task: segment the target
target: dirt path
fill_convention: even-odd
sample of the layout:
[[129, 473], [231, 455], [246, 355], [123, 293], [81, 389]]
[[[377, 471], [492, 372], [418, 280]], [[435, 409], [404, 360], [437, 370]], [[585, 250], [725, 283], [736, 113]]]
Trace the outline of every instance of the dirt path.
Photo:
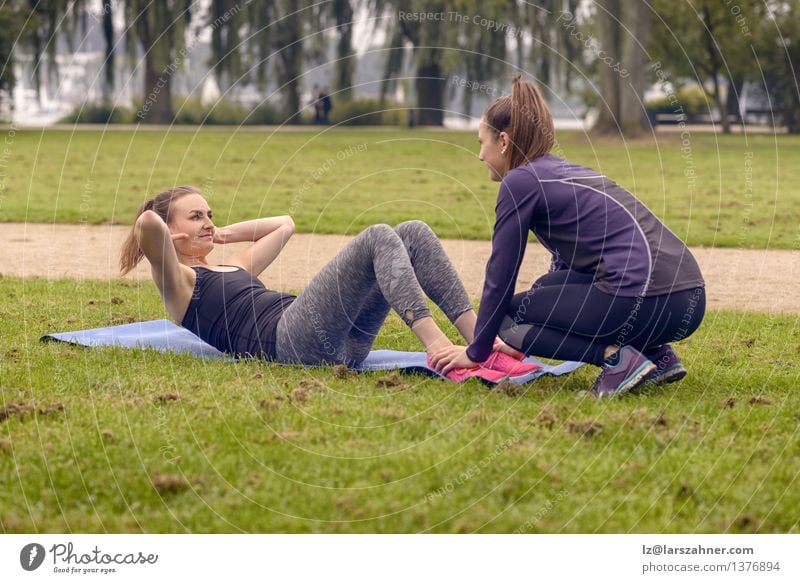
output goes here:
[[[129, 229], [124, 226], [59, 225], [6, 223], [1, 225], [3, 246], [0, 274], [19, 276], [37, 276], [56, 278], [106, 279], [117, 276], [118, 251]], [[800, 252], [785, 250], [770, 251], [704, 248], [694, 248], [693, 252], [700, 264], [706, 280], [710, 307], [769, 312], [800, 313]], [[306, 235], [294, 236], [277, 261], [261, 276], [268, 287], [285, 291], [301, 290], [310, 279], [350, 238], [338, 235]], [[463, 279], [469, 293], [476, 298], [480, 296], [484, 267], [490, 251], [490, 244], [485, 241], [443, 240], [444, 247]], [[525, 288], [548, 267], [549, 257], [539, 245], [531, 244], [519, 277], [518, 288]], [[215, 261], [224, 262], [224, 253], [242, 245], [219, 246], [212, 256]], [[127, 277], [149, 278], [149, 269], [143, 265]]]

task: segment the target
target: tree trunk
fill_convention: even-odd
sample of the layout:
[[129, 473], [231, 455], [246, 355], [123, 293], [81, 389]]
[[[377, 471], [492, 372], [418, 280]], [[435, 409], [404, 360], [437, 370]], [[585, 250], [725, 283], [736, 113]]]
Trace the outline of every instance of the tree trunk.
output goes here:
[[108, 102], [112, 102], [113, 91], [115, 82], [114, 57], [114, 35], [111, 0], [103, 0], [102, 4], [103, 10], [103, 34], [105, 43], [104, 78], [105, 80], [103, 90], [104, 100]]
[[723, 134], [731, 134], [731, 126], [727, 111], [726, 103], [722, 96], [722, 91], [720, 81], [718, 75], [715, 74], [713, 80], [713, 98], [721, 117], [720, 121], [723, 129]]
[[402, 70], [404, 53], [403, 44], [403, 34], [398, 26], [391, 36], [391, 41], [388, 48], [384, 69], [381, 80], [379, 101], [381, 109], [385, 106], [387, 94], [395, 88], [396, 84], [396, 80], [392, 79], [393, 75]]
[[[581, 50], [571, 39], [569, 32], [563, 27], [558, 27], [555, 33], [557, 41], [556, 45], [563, 54], [564, 58], [555, 59], [555, 64], [560, 70], [560, 83], [557, 90], [568, 92], [572, 91], [573, 77], [575, 70], [573, 63], [578, 63], [582, 61]], [[578, 0], [567, 0], [566, 5], [566, 10], [571, 14], [576, 14], [578, 6]]]
[[355, 63], [355, 59], [352, 48], [353, 20], [353, 12], [350, 0], [336, 0], [335, 6], [339, 36], [337, 46], [336, 79], [335, 86], [338, 98], [347, 101], [352, 99], [353, 89], [353, 71]]
[[155, 64], [156, 59], [148, 55], [145, 59], [145, 70], [144, 89], [145, 100], [138, 116], [144, 123], [161, 124], [169, 124], [173, 122], [174, 118], [171, 101], [171, 74]]
[[800, 133], [800, 107], [794, 99], [794, 95], [786, 103], [782, 112], [783, 122], [789, 134], [796, 134]]
[[211, 45], [214, 74], [221, 93], [226, 94], [241, 78], [243, 72], [241, 55], [243, 43], [239, 36], [243, 17], [240, 7], [242, 5], [232, 0], [213, 0], [211, 4]]
[[142, 106], [136, 116], [144, 123], [163, 124], [170, 124], [174, 119], [171, 101], [171, 83], [174, 70], [173, 65], [168, 65], [171, 52], [171, 46], [168, 34], [157, 34], [159, 18], [163, 18], [163, 5], [156, 4], [154, 8], [139, 16], [137, 24], [137, 34], [145, 52], [144, 99]]
[[630, 22], [629, 27], [633, 32], [624, 35], [622, 67], [626, 73], [618, 72], [621, 98], [621, 113], [623, 132], [628, 136], [635, 136], [648, 130], [650, 125], [644, 103], [644, 95], [648, 82], [646, 71], [648, 57], [646, 52], [652, 26], [652, 13], [645, 2], [634, 2], [625, 5], [630, 14], [627, 18]]
[[[443, 114], [445, 87], [445, 79], [442, 78], [440, 64], [442, 50], [434, 47], [442, 47], [443, 29], [441, 23], [429, 23], [414, 25], [399, 19], [398, 24], [403, 36], [409, 40], [415, 47], [416, 59], [416, 75], [415, 84], [417, 107], [414, 115], [410, 114], [410, 125], [418, 125], [439, 126], [443, 125]], [[443, 2], [428, 5], [429, 10], [433, 11], [444, 7]]]
[[743, 115], [741, 111], [740, 97], [744, 86], [744, 80], [740, 78], [736, 79], [729, 79], [728, 88], [728, 92], [726, 102], [726, 111], [728, 115], [733, 115], [737, 123], [743, 123]]
[[[13, 112], [11, 107], [9, 105], [8, 114], [6, 116], [5, 96], [6, 92], [6, 82], [0, 79], [0, 120], [6, 121], [6, 117], [10, 121], [12, 117]], [[11, 95], [11, 91], [8, 91], [8, 94]]]
[[731, 128], [727, 113], [726, 103], [722, 99], [720, 83], [720, 72], [721, 66], [719, 57], [714, 39], [714, 24], [707, 4], [704, 4], [702, 10], [703, 18], [705, 26], [705, 33], [706, 48], [709, 58], [711, 69], [711, 75], [713, 83], [713, 97], [721, 117], [721, 122], [724, 134], [731, 134]]
[[647, 56], [646, 51], [652, 25], [651, 11], [646, 3], [634, 2], [629, 3], [618, 0], [597, 0], [598, 7], [599, 41], [597, 53], [601, 92], [604, 102], [600, 107], [600, 114], [593, 131], [602, 134], [620, 134], [630, 137], [635, 137], [643, 133], [649, 126], [643, 96], [647, 84], [646, 73]]
[[435, 56], [425, 63], [418, 66], [416, 83], [417, 101], [417, 124], [423, 126], [443, 126], [445, 81], [441, 76], [440, 67]]
[[[603, 63], [600, 63], [599, 76], [599, 86], [602, 99], [598, 118], [593, 130], [601, 134], [617, 134], [622, 132], [620, 121], [621, 100], [618, 74], [613, 71]], [[614, 15], [621, 19], [620, 5], [618, 0], [595, 0], [598, 7], [597, 21], [600, 44], [609, 55], [620, 55], [620, 25], [613, 19]]]
[[[553, 27], [550, 23], [553, 17], [557, 12], [557, 8], [552, 0], [542, 2], [542, 9], [534, 7], [533, 20], [532, 25], [535, 26], [537, 36], [546, 47], [556, 47], [556, 42]], [[539, 63], [538, 80], [539, 87], [547, 97], [553, 94], [554, 86], [554, 76], [552, 62], [553, 49], [540, 50], [537, 55]], [[534, 42], [531, 49], [537, 44]]]
[[[36, 95], [41, 106], [41, 79], [42, 75], [41, 71], [42, 67], [42, 40], [40, 36], [40, 31], [38, 26], [32, 32], [32, 42], [33, 58], [32, 62], [33, 68], [33, 75], [32, 80]], [[30, 0], [28, 2], [31, 14], [34, 14], [38, 6], [38, 0]]]
[[278, 30], [275, 40], [277, 53], [279, 61], [278, 74], [278, 81], [284, 100], [284, 114], [286, 118], [286, 123], [295, 124], [301, 124], [299, 80], [301, 76], [302, 64], [302, 29], [301, 14], [294, 2], [287, 2], [282, 5], [285, 9], [285, 16], [280, 20], [281, 26]]
[[279, 78], [280, 83], [285, 105], [284, 112], [286, 123], [297, 124], [301, 123], [300, 114], [300, 94], [298, 82], [301, 72], [300, 62], [301, 54], [294, 47], [286, 46], [280, 51], [280, 60], [281, 64]]

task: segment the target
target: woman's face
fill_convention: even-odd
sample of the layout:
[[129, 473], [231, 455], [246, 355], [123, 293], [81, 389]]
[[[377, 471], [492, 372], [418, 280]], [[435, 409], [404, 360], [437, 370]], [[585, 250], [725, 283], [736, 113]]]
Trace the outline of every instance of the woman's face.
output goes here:
[[204, 198], [198, 194], [189, 194], [179, 198], [172, 203], [170, 214], [169, 230], [173, 234], [183, 234], [189, 236], [173, 240], [178, 254], [201, 257], [206, 256], [214, 247], [213, 239], [215, 227], [212, 220], [212, 211]]
[[509, 147], [510, 141], [507, 132], [501, 132], [497, 137], [482, 117], [479, 126], [478, 139], [480, 146], [479, 159], [486, 164], [489, 169], [491, 181], [501, 181], [508, 171], [510, 159], [510, 154]]

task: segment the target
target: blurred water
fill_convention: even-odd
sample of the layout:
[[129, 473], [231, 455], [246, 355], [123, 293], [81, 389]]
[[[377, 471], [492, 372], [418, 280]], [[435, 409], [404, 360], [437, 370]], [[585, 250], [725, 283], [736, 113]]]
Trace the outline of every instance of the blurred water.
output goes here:
[[[143, 101], [143, 62], [129, 62], [123, 40], [117, 47], [115, 66], [115, 85], [112, 91], [106, 91], [103, 68], [104, 56], [99, 2], [95, 2], [98, 13], [88, 20], [88, 28], [72, 41], [73, 53], [62, 38], [56, 59], [58, 76], [42, 63], [42, 85], [38, 97], [33, 79], [34, 65], [31, 55], [17, 50], [15, 70], [17, 81], [13, 96], [13, 122], [21, 126], [46, 126], [55, 123], [82, 105], [100, 103], [107, 92], [112, 105], [130, 108]], [[241, 79], [220, 88], [208, 64], [211, 60], [210, 33], [205, 29], [198, 33], [187, 33], [187, 48], [177, 62], [178, 68], [172, 79], [172, 96], [190, 96], [211, 104], [220, 97], [252, 108], [265, 100], [281, 108], [282, 101], [270, 62], [267, 87], [262, 91]], [[475, 130], [481, 113], [496, 97], [510, 90], [510, 73], [500, 81], [469, 80], [473, 86], [491, 87], [491, 92], [471, 90], [458, 85], [458, 74], [454, 73], [445, 78], [445, 128]], [[358, 59], [354, 77], [354, 97], [359, 98], [378, 98], [386, 54], [382, 45], [384, 40], [376, 28], [377, 20], [362, 13], [355, 31], [355, 47]], [[300, 77], [301, 104], [309, 104], [313, 85], [333, 87], [335, 67], [334, 43], [330, 41], [327, 59], [305, 63]], [[550, 93], [549, 101], [559, 128], [582, 129], [585, 110], [579, 100]], [[410, 51], [406, 54], [404, 67], [388, 99], [402, 107], [410, 107], [413, 103], [414, 81], [414, 60]], [[465, 101], [468, 92], [471, 97], [471, 107], [466, 112]], [[333, 93], [334, 105], [338, 97]]]

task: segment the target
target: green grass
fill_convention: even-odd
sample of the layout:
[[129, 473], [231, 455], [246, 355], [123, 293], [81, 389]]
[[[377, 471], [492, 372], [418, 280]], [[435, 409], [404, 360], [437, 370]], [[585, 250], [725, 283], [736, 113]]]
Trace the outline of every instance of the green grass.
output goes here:
[[[205, 129], [198, 131], [78, 131], [7, 131], [0, 167], [0, 221], [75, 223], [131, 222], [136, 208], [146, 197], [175, 184], [191, 183], [204, 189], [221, 224], [265, 215], [292, 214], [300, 232], [354, 233], [376, 222], [395, 223], [416, 217], [428, 221], [441, 237], [488, 239], [492, 230], [496, 189], [478, 158], [475, 133], [336, 129], [320, 133], [305, 131], [279, 133]], [[690, 135], [685, 152], [679, 134], [658, 134], [658, 139], [627, 142], [591, 139], [577, 133], [561, 132], [556, 153], [595, 168], [632, 190], [682, 238], [692, 245], [791, 249], [798, 237], [796, 213], [800, 200], [800, 137]]]
[[[601, 403], [585, 394], [595, 372], [588, 367], [564, 378], [538, 380], [519, 393], [493, 392], [474, 381], [459, 385], [413, 376], [370, 374], [341, 378], [331, 369], [274, 368], [257, 362], [225, 363], [151, 352], [80, 348], [37, 341], [41, 333], [163, 317], [158, 295], [148, 281], [79, 282], [0, 278], [0, 293], [6, 300], [0, 311], [0, 406], [9, 416], [0, 422], [0, 525], [2, 532], [275, 532], [514, 532], [799, 532], [800, 393], [797, 389], [800, 336], [797, 318], [732, 312], [711, 312], [698, 333], [680, 345], [691, 375], [679, 385]], [[378, 345], [415, 350], [413, 338], [396, 318], [382, 332]]]

